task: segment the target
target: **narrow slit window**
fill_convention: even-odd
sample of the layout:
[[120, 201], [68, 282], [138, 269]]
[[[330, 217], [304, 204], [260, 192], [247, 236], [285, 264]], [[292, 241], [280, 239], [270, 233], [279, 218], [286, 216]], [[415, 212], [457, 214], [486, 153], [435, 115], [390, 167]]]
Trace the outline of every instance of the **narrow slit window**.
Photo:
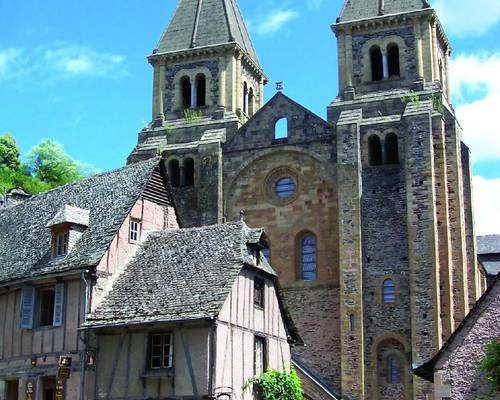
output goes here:
[[394, 357], [390, 357], [388, 361], [389, 377], [389, 382], [392, 384], [398, 384], [400, 380], [398, 365], [397, 359]]
[[277, 140], [283, 140], [288, 138], [288, 122], [287, 118], [280, 118], [275, 124], [275, 130], [274, 139]]
[[254, 93], [252, 88], [250, 88], [248, 96], [248, 112], [249, 116], [253, 116], [255, 111], [254, 110], [255, 107], [254, 102]]
[[266, 363], [266, 343], [265, 338], [257, 337], [256, 335], [254, 345], [254, 375], [259, 376], [266, 371], [267, 366]]
[[190, 78], [186, 76], [185, 76], [180, 79], [181, 96], [182, 108], [187, 109], [191, 107], [191, 85]]
[[381, 49], [377, 46], [373, 46], [370, 50], [370, 58], [372, 78], [372, 81], [381, 81], [383, 78], [383, 59]]
[[168, 167], [170, 182], [173, 187], [179, 187], [180, 185], [180, 170], [179, 161], [174, 159], [169, 162], [169, 167]]
[[400, 56], [399, 47], [395, 44], [390, 44], [388, 47], [388, 61], [389, 77], [392, 78], [399, 78], [400, 76]]
[[264, 308], [264, 304], [265, 298], [264, 300], [265, 293], [264, 295], [265, 284], [263, 280], [259, 278], [256, 277], [254, 280], [254, 305], [255, 307], [263, 309]]
[[196, 99], [197, 103], [197, 107], [204, 107], [206, 104], [206, 78], [204, 74], [198, 74], [196, 78], [196, 87], [197, 97]]
[[394, 303], [396, 300], [396, 287], [394, 282], [392, 279], [388, 279], [383, 282], [383, 302], [387, 304]]
[[317, 243], [316, 238], [313, 234], [308, 234], [302, 238], [300, 243], [301, 247], [301, 279], [305, 281], [315, 281], [317, 278]]
[[386, 164], [398, 164], [399, 162], [399, 158], [398, 139], [397, 135], [393, 133], [391, 133], [386, 136], [385, 141]]
[[382, 147], [381, 142], [379, 137], [375, 135], [373, 135], [369, 137], [368, 141], [369, 163], [370, 166], [378, 166], [382, 164]]
[[248, 86], [246, 82], [244, 82], [243, 89], [243, 112], [246, 113], [248, 112]]
[[185, 186], [193, 186], [194, 184], [195, 179], [194, 174], [194, 160], [190, 158], [188, 158], [184, 160], [184, 166], [185, 182]]

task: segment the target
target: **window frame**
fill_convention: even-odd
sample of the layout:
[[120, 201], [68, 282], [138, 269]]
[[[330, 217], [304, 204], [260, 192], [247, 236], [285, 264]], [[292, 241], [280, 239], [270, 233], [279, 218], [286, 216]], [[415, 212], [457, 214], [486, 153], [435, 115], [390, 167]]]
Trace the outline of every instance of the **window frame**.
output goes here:
[[[139, 219], [134, 218], [130, 218], [129, 225], [129, 242], [132, 243], [137, 244], [135, 243], [140, 243], [141, 232], [142, 228], [142, 221]], [[133, 229], [134, 223], [137, 227], [135, 230]], [[134, 240], [133, 234], [135, 235], [135, 239]]]
[[[268, 364], [267, 353], [267, 339], [263, 336], [255, 335], [254, 338], [254, 376], [259, 376], [263, 373], [267, 371], [268, 367], [267, 362]], [[260, 357], [261, 365], [259, 369], [257, 364], [258, 360], [258, 352], [259, 350], [258, 345], [261, 345], [260, 352]]]
[[[174, 338], [174, 333], [170, 331], [164, 332], [152, 332], [149, 334], [147, 358], [147, 370], [152, 371], [160, 371], [171, 370], [174, 366], [174, 345], [175, 347]], [[159, 346], [154, 344], [155, 337], [160, 337], [160, 342], [159, 347], [161, 348], [160, 355], [155, 355], [154, 348]], [[153, 366], [153, 359], [159, 358], [161, 365], [158, 367]], [[167, 345], [165, 338], [168, 336], [169, 339], [168, 344], [168, 355], [165, 354], [165, 349]], [[168, 363], [166, 366], [164, 362], [167, 357]]]
[[[387, 278], [383, 280], [382, 285], [382, 303], [385, 305], [393, 305], [397, 303], [397, 289], [395, 280], [392, 278]], [[387, 293], [387, 289], [390, 289], [391, 291]], [[390, 286], [389, 284], [390, 281]]]
[[392, 385], [396, 385], [401, 383], [401, 375], [400, 375], [398, 359], [394, 355], [390, 355], [387, 359], [387, 366], [388, 370], [387, 373], [387, 377], [388, 383]]
[[53, 236], [53, 240], [52, 253], [53, 257], [64, 257], [68, 254], [69, 250], [69, 228], [65, 229], [62, 229], [54, 231]]
[[[46, 286], [38, 288], [36, 292], [36, 327], [43, 328], [52, 327], [55, 325], [53, 324], [55, 313], [56, 291], [55, 285], [53, 286]], [[47, 301], [49, 301], [48, 307], [44, 307], [47, 300], [44, 296], [44, 293], [51, 293], [51, 298]], [[45, 313], [49, 313], [46, 316]]]
[[[317, 236], [312, 232], [303, 232], [298, 238], [298, 259], [299, 277], [301, 281], [308, 282], [316, 282], [318, 279], [318, 240]], [[309, 238], [314, 238], [314, 263], [315, 267], [314, 270], [309, 271], [305, 271], [304, 264], [304, 256], [311, 255], [312, 253], [304, 253], [305, 241]], [[314, 279], [306, 278], [305, 274], [314, 272]], [[307, 262], [307, 264], [311, 264], [311, 262]], [[311, 247], [311, 244], [306, 245]]]
[[255, 278], [254, 276], [254, 306], [255, 308], [263, 310], [265, 306], [265, 298], [266, 300], [265, 291], [265, 286], [266, 288], [265, 280], [261, 278], [256, 276]]
[[[274, 189], [275, 195], [278, 199], [282, 201], [286, 201], [293, 198], [296, 194], [297, 186], [295, 180], [290, 176], [284, 176], [275, 181]], [[282, 190], [283, 187], [290, 188], [286, 190]], [[281, 195], [285, 193], [287, 195]]]

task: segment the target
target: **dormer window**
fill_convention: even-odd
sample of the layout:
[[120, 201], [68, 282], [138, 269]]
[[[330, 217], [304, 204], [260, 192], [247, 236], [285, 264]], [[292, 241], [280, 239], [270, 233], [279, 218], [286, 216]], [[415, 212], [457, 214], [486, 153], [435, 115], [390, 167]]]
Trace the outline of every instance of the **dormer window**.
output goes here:
[[68, 251], [69, 235], [69, 231], [68, 230], [64, 231], [55, 233], [55, 240], [54, 253], [53, 255], [57, 257], [67, 255]]

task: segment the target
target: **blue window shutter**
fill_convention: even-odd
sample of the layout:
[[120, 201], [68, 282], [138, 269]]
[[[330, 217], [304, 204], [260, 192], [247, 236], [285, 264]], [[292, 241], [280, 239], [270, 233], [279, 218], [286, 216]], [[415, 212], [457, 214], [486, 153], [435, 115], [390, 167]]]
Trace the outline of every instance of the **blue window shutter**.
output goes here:
[[35, 300], [35, 288], [31, 287], [23, 287], [22, 290], [22, 294], [21, 317], [21, 329], [33, 329], [34, 312]]
[[64, 302], [64, 283], [60, 283], [55, 286], [54, 312], [53, 326], [62, 326], [63, 322]]

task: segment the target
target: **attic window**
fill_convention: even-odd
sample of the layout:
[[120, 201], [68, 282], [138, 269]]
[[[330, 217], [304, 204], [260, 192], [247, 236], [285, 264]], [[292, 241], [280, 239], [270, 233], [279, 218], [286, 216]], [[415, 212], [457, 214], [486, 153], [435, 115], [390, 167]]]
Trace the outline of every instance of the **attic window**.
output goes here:
[[68, 251], [69, 235], [69, 231], [68, 230], [64, 231], [55, 233], [53, 255], [57, 257], [59, 256], [63, 256], [67, 255]]
[[259, 278], [255, 277], [254, 280], [254, 306], [258, 308], [263, 309], [264, 307], [264, 291], [265, 285], [263, 280]]

